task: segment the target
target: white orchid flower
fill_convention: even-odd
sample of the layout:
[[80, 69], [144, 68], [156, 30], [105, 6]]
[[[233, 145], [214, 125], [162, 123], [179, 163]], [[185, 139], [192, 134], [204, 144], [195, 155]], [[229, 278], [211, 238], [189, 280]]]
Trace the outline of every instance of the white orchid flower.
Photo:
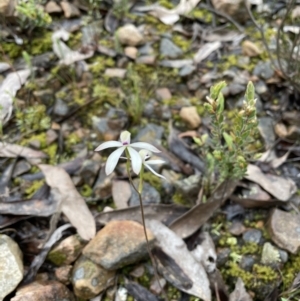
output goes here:
[[111, 141], [105, 142], [98, 146], [94, 151], [100, 151], [109, 148], [114, 147], [118, 147], [118, 149], [111, 153], [107, 160], [106, 164], [105, 171], [107, 175], [111, 174], [115, 168], [123, 152], [125, 151], [126, 157], [130, 156], [133, 171], [137, 174], [140, 173], [143, 162], [141, 157], [137, 151], [133, 148], [140, 148], [148, 150], [152, 152], [158, 153], [160, 152], [157, 148], [146, 142], [142, 142], [130, 143], [130, 139], [131, 133], [127, 131], [123, 131], [120, 136], [120, 141]]
[[152, 173], [161, 178], [164, 178], [165, 180], [165, 177], [159, 174], [152, 169], [149, 165], [154, 165], [166, 163], [162, 160], [148, 160], [151, 156], [152, 155], [151, 152], [145, 149], [139, 151], [139, 154], [142, 160], [142, 164], [149, 169]]

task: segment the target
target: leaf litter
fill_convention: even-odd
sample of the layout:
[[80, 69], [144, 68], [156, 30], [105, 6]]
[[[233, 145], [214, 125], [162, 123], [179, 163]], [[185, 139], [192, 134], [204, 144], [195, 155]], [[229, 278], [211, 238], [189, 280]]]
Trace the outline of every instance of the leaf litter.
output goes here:
[[[172, 91], [172, 99], [162, 105], [170, 110], [161, 115], [147, 107], [143, 113], [159, 124], [172, 120], [174, 127], [169, 132], [169, 139], [167, 144], [167, 128], [160, 148], [163, 152], [160, 157], [167, 162], [164, 168], [172, 169], [182, 177], [199, 173], [205, 175], [206, 167], [193, 143], [187, 143], [189, 136], [180, 132], [184, 126], [177, 117], [178, 108], [195, 105], [204, 123], [190, 135], [198, 137], [206, 133], [209, 123], [202, 114], [203, 96], [207, 95], [207, 90], [216, 80], [225, 78], [231, 84], [226, 97], [228, 109], [239, 106], [238, 95], [234, 89], [238, 85], [244, 85], [251, 77], [257, 86], [258, 110], [261, 117], [267, 115], [282, 124], [286, 129], [280, 133], [275, 131], [280, 140], [270, 134], [274, 125], [270, 124], [262, 134], [266, 150], [264, 163], [256, 162], [262, 169], [250, 166], [248, 178], [213, 192], [207, 200], [188, 207], [173, 204], [178, 198], [178, 191], [172, 189], [173, 182], [156, 184], [164, 204], [145, 205], [146, 220], [157, 220], [168, 226], [171, 236], [175, 233], [181, 238], [180, 245], [185, 246], [182, 238], [188, 240], [200, 230], [208, 228], [217, 247], [207, 238], [193, 249], [188, 251], [205, 271], [218, 301], [228, 300], [227, 295], [217, 270], [211, 272], [215, 266], [216, 256], [222, 258], [222, 236], [226, 236], [227, 222], [219, 218], [224, 212], [220, 209], [225, 202], [232, 206], [238, 203], [243, 210], [242, 215], [238, 209], [229, 219], [233, 224], [243, 216], [246, 222], [253, 212], [283, 205], [284, 210], [291, 210], [288, 201], [295, 197], [299, 166], [291, 163], [300, 152], [297, 143], [299, 131], [298, 104], [299, 98], [291, 86], [284, 81], [279, 69], [269, 78], [265, 78], [269, 70], [257, 71], [257, 63], [265, 60], [261, 41], [257, 42], [248, 23], [242, 28], [231, 14], [234, 10], [229, 10], [219, 19], [219, 12], [213, 13], [197, 0], [183, 0], [171, 9], [162, 6], [163, 1], [145, 8], [134, 2], [127, 7], [118, 7], [117, 0], [109, 7], [101, 4], [100, 13], [104, 21], [99, 23], [99, 36], [79, 41], [77, 33], [82, 23], [82, 18], [56, 21], [48, 30], [62, 28], [66, 30], [52, 31], [52, 52], [42, 59], [43, 55], [32, 56], [33, 74], [16, 61], [12, 64], [0, 63], [3, 81], [0, 90], [1, 119], [4, 123], [4, 138], [0, 148], [2, 166], [0, 216], [0, 227], [4, 228], [18, 221], [22, 227], [31, 221], [48, 221], [50, 216], [56, 218], [61, 209], [80, 235], [89, 239], [96, 233], [94, 219], [86, 204], [88, 199], [90, 209], [100, 211], [111, 206], [122, 209], [100, 212], [95, 218], [98, 225], [104, 225], [113, 220], [135, 220], [141, 223], [140, 206], [127, 208], [129, 195], [128, 182], [123, 173], [121, 164], [113, 179], [104, 178], [107, 199], [95, 195], [95, 186], [91, 187], [93, 179], [88, 180], [81, 175], [84, 158], [78, 158], [66, 163], [64, 155], [81, 151], [84, 144], [91, 146], [97, 140], [109, 140], [122, 129], [133, 126], [130, 120], [122, 127], [118, 126], [118, 119], [108, 121], [103, 132], [94, 129], [76, 138], [84, 124], [80, 121], [84, 110], [84, 119], [89, 119], [88, 107], [94, 100], [98, 105], [92, 108], [94, 115], [102, 117], [108, 107], [124, 108], [123, 103], [132, 92], [126, 82], [130, 78], [129, 63], [139, 79], [145, 78], [149, 85], [136, 93], [144, 100], [143, 91], [151, 92], [152, 85], [159, 88], [166, 86]], [[16, 134], [14, 127], [13, 101], [16, 96], [21, 109], [46, 103], [47, 115], [51, 115], [51, 128], [59, 134], [59, 144], [55, 155], [51, 155], [41, 143], [41, 147], [19, 145], [8, 142], [22, 140], [22, 136], [7, 138]], [[185, 261], [178, 254], [167, 254], [162, 248], [157, 248], [154, 252], [164, 276], [169, 280], [173, 277], [177, 287], [190, 292], [195, 285], [186, 268], [177, 264]], [[119, 45], [113, 34], [128, 19], [142, 32], [145, 44], [134, 49], [138, 58], [123, 55], [128, 49]], [[298, 221], [293, 212], [280, 215], [277, 211], [270, 215], [272, 241], [293, 253], [297, 248], [284, 238], [288, 237], [285, 227], [280, 227], [278, 220], [284, 225], [293, 221], [290, 232], [297, 228]], [[162, 59], [157, 53], [156, 44], [161, 38], [162, 32], [178, 46], [182, 45], [184, 54], [174, 59]], [[31, 163], [52, 162], [54, 166], [41, 165], [45, 172], [30, 173], [12, 178], [11, 172], [18, 157], [23, 157]], [[236, 287], [229, 300], [251, 300], [245, 289], [250, 284], [236, 277], [224, 279], [232, 290], [234, 283]], [[23, 187], [35, 184], [45, 177], [51, 191], [51, 195], [35, 194], [28, 200], [21, 194]], [[127, 282], [128, 292], [138, 300], [154, 300], [159, 299], [136, 282]], [[183, 73], [175, 79], [169, 75], [158, 76], [154, 85], [146, 75], [135, 71], [143, 68], [153, 75], [160, 68], [168, 72], [188, 67], [190, 74]], [[52, 99], [57, 107], [58, 98], [75, 113], [57, 118], [53, 112]], [[33, 262], [31, 280], [46, 259], [43, 250], [37, 263]], [[154, 45], [151, 55], [156, 59], [143, 64], [141, 57], [147, 54], [148, 44]], [[243, 51], [247, 40], [255, 49], [255, 61], [250, 52]], [[117, 103], [109, 97], [115, 88], [122, 99]], [[282, 29], [298, 34], [297, 26], [289, 24]], [[274, 21], [278, 16], [271, 4], [265, 2], [264, 7], [274, 12]], [[231, 21], [241, 32], [226, 29]], [[17, 36], [18, 29], [13, 28], [10, 38], [15, 41]], [[199, 187], [201, 198], [205, 200], [205, 187]], [[229, 237], [229, 242], [236, 238], [239, 244], [242, 231], [234, 237]], [[80, 3], [80, 12], [89, 10], [86, 4]], [[43, 72], [48, 74], [46, 84], [41, 84]], [[59, 228], [60, 235], [53, 239], [51, 244], [58, 242], [63, 231]], [[262, 1], [250, 1], [262, 10]], [[154, 16], [150, 24], [143, 12]], [[270, 36], [274, 24], [266, 24]], [[262, 220], [254, 220], [257, 228], [261, 227]], [[81, 45], [75, 52], [74, 39]], [[225, 241], [226, 248], [238, 248]], [[93, 101], [85, 91], [93, 91]], [[56, 226], [51, 225], [48, 235], [53, 232]], [[76, 76], [71, 72], [75, 62]], [[140, 22], [139, 17], [145, 17], [145, 24]], [[100, 300], [105, 297], [101, 294], [94, 298]], [[162, 103], [155, 103], [161, 112]], [[5, 36], [3, 47], [8, 50]], [[54, 89], [49, 95], [48, 84]], [[150, 69], [155, 60], [155, 72]], [[273, 254], [279, 254], [275, 244]], [[25, 137], [29, 139], [30, 135], [26, 130]], [[150, 92], [145, 99], [153, 97]], [[64, 217], [56, 221], [65, 222]], [[86, 101], [89, 105], [79, 106]], [[166, 229], [158, 223], [158, 228]], [[213, 260], [207, 263], [208, 256]], [[77, 85], [81, 90], [75, 92]], [[286, 33], [285, 39], [291, 39]], [[110, 35], [103, 30], [103, 25]], [[122, 77], [122, 82], [115, 75]], [[109, 79], [105, 74], [112, 75]]]

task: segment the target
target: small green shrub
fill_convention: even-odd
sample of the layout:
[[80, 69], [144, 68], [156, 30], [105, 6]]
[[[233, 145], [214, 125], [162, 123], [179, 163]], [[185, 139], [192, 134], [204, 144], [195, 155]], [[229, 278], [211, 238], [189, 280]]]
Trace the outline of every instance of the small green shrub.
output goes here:
[[45, 27], [50, 24], [52, 20], [49, 14], [44, 12], [43, 7], [39, 5], [39, 1], [31, 0], [21, 0], [23, 1], [19, 1], [19, 3], [16, 7], [18, 14], [20, 25], [23, 29], [29, 30], [30, 33], [34, 28], [39, 27]]
[[241, 179], [246, 173], [248, 162], [253, 158], [253, 154], [249, 150], [249, 146], [254, 140], [253, 138], [257, 129], [257, 123], [255, 103], [256, 103], [254, 87], [251, 81], [249, 82], [247, 88], [242, 108], [233, 118], [233, 130], [229, 133], [225, 131], [226, 120], [224, 117], [224, 104], [225, 100], [221, 91], [226, 85], [226, 82], [221, 82], [211, 87], [210, 94], [207, 98], [208, 103], [205, 103], [205, 108], [211, 118], [211, 133], [212, 137], [211, 142], [212, 152], [207, 156], [209, 163], [209, 167], [214, 166], [220, 172], [220, 181], [228, 179]]

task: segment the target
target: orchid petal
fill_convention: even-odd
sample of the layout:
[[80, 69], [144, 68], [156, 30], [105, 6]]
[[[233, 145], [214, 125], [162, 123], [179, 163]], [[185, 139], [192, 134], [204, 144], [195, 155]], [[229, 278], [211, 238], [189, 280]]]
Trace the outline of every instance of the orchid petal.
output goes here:
[[147, 150], [151, 150], [149, 151], [157, 153], [161, 152], [161, 151], [152, 145], [148, 143], [144, 142], [138, 142], [130, 144], [131, 147], [142, 148]]
[[121, 142], [117, 141], [107, 141], [109, 142], [105, 142], [99, 145], [95, 150], [96, 151], [100, 151], [104, 149], [114, 147], [119, 147], [124, 145]]
[[166, 179], [165, 177], [159, 174], [152, 169], [148, 164], [144, 164], [144, 166], [146, 166], [152, 173], [161, 178]]
[[148, 164], [153, 165], [159, 164], [163, 164], [166, 162], [162, 160], [149, 160], [145, 162]]
[[130, 144], [130, 140], [131, 134], [129, 131], [123, 131], [120, 136], [120, 139], [123, 145], [128, 145]]
[[111, 154], [108, 158], [106, 164], [105, 170], [106, 174], [107, 175], [111, 174], [115, 168], [121, 155], [124, 151], [126, 147], [124, 146], [119, 148], [113, 152]]
[[138, 152], [132, 148], [131, 147], [127, 147], [129, 153], [131, 158], [131, 162], [133, 171], [138, 175], [140, 172], [142, 165], [142, 159]]
[[148, 150], [142, 149], [144, 150], [140, 150], [139, 153], [140, 157], [141, 156], [143, 162], [144, 162], [149, 158], [151, 157], [151, 152]]

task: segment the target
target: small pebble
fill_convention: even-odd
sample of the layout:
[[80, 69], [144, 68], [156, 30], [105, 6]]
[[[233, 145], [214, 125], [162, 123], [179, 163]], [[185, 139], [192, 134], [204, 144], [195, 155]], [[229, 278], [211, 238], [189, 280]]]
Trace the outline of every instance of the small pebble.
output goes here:
[[247, 231], [243, 234], [243, 240], [247, 243], [254, 243], [259, 244], [261, 240], [262, 236], [262, 232], [259, 230], [256, 229], [252, 229]]

